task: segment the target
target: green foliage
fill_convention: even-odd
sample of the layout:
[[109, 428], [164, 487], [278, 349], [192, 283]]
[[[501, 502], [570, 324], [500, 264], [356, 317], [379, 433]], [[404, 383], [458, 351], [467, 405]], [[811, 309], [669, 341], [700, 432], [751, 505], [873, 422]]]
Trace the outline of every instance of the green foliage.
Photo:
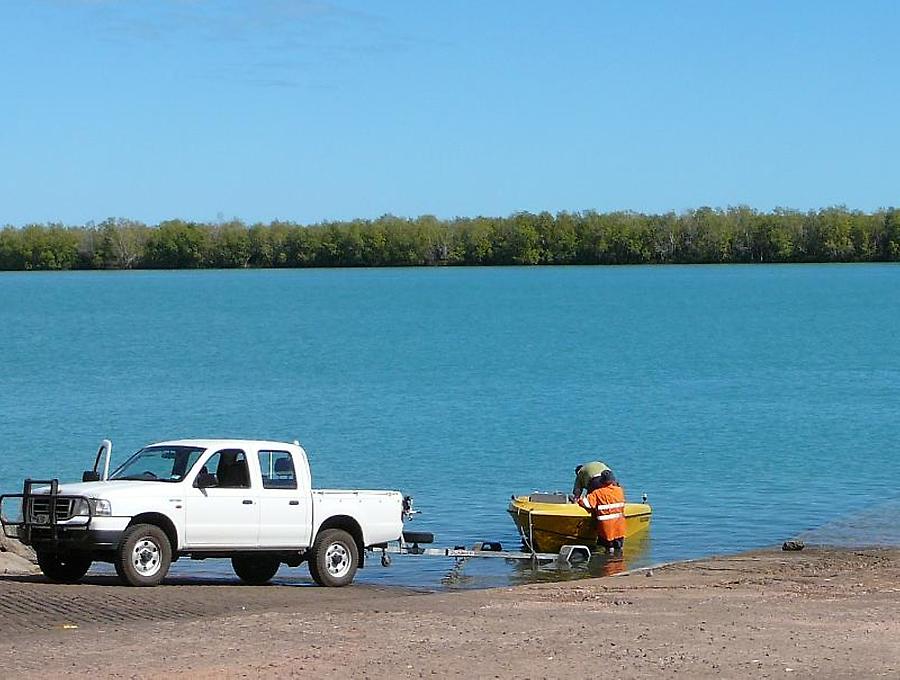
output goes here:
[[82, 235], [79, 229], [69, 229], [57, 224], [48, 225], [29, 225], [21, 229], [5, 228], [0, 233], [0, 270], [54, 270], [71, 269], [80, 264], [79, 255], [79, 247]]
[[387, 214], [377, 219], [325, 223], [309, 226], [286, 222], [248, 225], [238, 220], [214, 225], [171, 220], [153, 227], [125, 219], [110, 219], [76, 228], [52, 224], [0, 229], [0, 270], [73, 269], [292, 267], [363, 267], [445, 265], [506, 265], [900, 261], [900, 210], [892, 208], [869, 213], [834, 207], [805, 213], [781, 208], [764, 214], [742, 205], [723, 210], [704, 207], [683, 213], [645, 214], [629, 212], [532, 213], [520, 212], [505, 218], [483, 217], [440, 220], [428, 214], [412, 220]]
[[162, 222], [148, 238], [141, 261], [142, 266], [148, 268], [179, 269], [198, 268], [204, 265], [215, 266], [215, 261], [224, 262], [232, 257], [219, 250], [225, 248], [224, 239], [220, 239], [212, 263], [206, 257], [213, 252], [209, 246], [215, 241], [214, 227], [206, 227], [177, 220]]
[[129, 269], [138, 265], [145, 252], [147, 242], [151, 234], [151, 230], [142, 224], [128, 220], [109, 218], [98, 225], [97, 229], [99, 238], [91, 238], [91, 244], [94, 248], [91, 258], [92, 268], [98, 268]]

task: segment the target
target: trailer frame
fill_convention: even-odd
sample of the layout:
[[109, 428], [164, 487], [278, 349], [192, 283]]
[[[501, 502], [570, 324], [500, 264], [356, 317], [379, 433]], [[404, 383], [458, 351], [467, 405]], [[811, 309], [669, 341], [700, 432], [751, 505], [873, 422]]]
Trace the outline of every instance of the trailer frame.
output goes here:
[[391, 555], [400, 555], [453, 558], [459, 563], [472, 558], [495, 558], [519, 561], [530, 561], [535, 568], [543, 564], [556, 563], [559, 567], [569, 568], [578, 564], [587, 563], [590, 559], [593, 551], [586, 545], [563, 545], [558, 553], [542, 553], [534, 551], [511, 551], [503, 549], [501, 543], [492, 541], [482, 541], [474, 543], [471, 548], [460, 546], [437, 548], [425, 548], [416, 543], [409, 543], [402, 539], [396, 545], [382, 544], [371, 546], [371, 551], [380, 551], [382, 566], [391, 566]]

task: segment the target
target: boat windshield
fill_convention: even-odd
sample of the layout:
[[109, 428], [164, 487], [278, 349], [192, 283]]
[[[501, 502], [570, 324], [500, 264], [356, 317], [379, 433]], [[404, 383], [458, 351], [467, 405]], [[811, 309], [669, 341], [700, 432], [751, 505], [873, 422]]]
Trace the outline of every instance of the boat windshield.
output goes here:
[[110, 475], [109, 480], [129, 480], [175, 482], [182, 481], [204, 451], [204, 448], [185, 446], [152, 446], [140, 450], [134, 454]]

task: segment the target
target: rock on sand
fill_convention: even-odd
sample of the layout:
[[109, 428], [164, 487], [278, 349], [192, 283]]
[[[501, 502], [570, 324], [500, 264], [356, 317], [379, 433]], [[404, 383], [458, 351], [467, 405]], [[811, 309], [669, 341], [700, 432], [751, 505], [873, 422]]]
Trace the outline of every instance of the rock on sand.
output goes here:
[[36, 573], [37, 571], [35, 556], [32, 550], [15, 539], [9, 539], [0, 532], [0, 574], [19, 575]]

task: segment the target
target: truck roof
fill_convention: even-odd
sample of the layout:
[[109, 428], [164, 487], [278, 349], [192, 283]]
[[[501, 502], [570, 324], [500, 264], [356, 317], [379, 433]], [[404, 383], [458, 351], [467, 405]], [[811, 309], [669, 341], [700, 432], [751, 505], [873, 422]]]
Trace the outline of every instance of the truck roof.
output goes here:
[[286, 442], [270, 440], [228, 439], [179, 439], [152, 443], [146, 446], [187, 446], [205, 448], [240, 448], [246, 446], [259, 448], [266, 447], [300, 446], [297, 442]]

